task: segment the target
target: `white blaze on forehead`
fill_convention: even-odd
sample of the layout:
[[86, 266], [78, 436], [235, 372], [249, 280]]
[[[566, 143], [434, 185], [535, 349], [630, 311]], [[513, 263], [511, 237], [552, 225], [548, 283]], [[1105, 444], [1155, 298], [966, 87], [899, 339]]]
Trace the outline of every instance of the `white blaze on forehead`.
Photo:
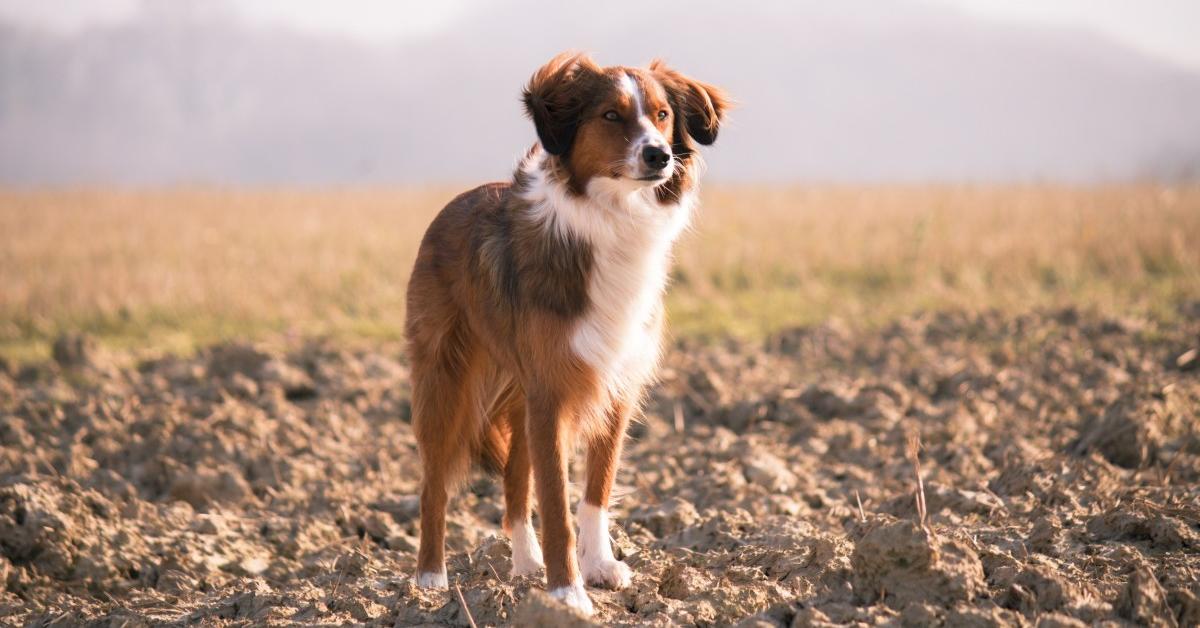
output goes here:
[[664, 136], [647, 114], [646, 109], [646, 97], [637, 80], [629, 73], [622, 73], [620, 77], [621, 88], [629, 95], [635, 106], [637, 123], [641, 133], [630, 144], [630, 149], [627, 159], [629, 170], [636, 172], [642, 167], [640, 155], [643, 147], [648, 144], [657, 144], [665, 147], [667, 143]]
[[635, 104], [637, 118], [640, 119], [644, 114], [644, 108], [643, 95], [637, 83], [629, 73], [622, 73], [620, 81], [623, 90], [628, 94]]

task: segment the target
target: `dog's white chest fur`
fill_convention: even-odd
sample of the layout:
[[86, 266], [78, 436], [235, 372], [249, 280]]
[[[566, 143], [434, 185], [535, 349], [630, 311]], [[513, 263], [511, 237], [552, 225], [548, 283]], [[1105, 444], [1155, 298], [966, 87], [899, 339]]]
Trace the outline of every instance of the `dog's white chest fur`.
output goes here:
[[654, 324], [668, 277], [673, 243], [688, 224], [696, 193], [688, 191], [678, 202], [660, 205], [650, 187], [634, 188], [623, 182], [609, 179], [596, 179], [590, 183], [584, 198], [571, 197], [558, 185], [547, 182], [539, 169], [531, 168], [529, 173], [535, 180], [529, 195], [533, 210], [556, 229], [568, 231], [591, 246], [593, 259], [587, 285], [588, 307], [577, 323], [570, 340], [573, 352], [598, 372], [603, 388], [612, 393], [628, 390], [645, 382], [655, 369], [659, 353], [659, 327]]
[[658, 358], [660, 341], [658, 325], [654, 324], [668, 278], [672, 246], [688, 220], [692, 202], [690, 195], [680, 204], [660, 205], [654, 199], [651, 189], [648, 194], [636, 193], [620, 200], [622, 206], [606, 209], [605, 226], [587, 235], [593, 251], [593, 262], [587, 289], [589, 308], [577, 324], [571, 339], [572, 350], [600, 374], [605, 389], [616, 391], [641, 384], [654, 369]]

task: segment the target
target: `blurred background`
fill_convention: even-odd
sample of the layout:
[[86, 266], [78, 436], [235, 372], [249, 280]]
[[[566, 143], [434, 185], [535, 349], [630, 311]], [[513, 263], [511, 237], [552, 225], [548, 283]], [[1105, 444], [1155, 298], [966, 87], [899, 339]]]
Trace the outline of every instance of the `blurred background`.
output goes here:
[[590, 51], [603, 64], [641, 65], [658, 56], [729, 90], [742, 104], [711, 160], [713, 180], [881, 182], [1179, 179], [1200, 173], [1200, 5], [1186, 0], [1017, 1], [953, 0], [698, 2], [607, 2], [599, 4], [454, 0], [439, 2], [272, 0], [197, 2], [163, 0], [5, 0], [0, 11], [2, 177], [7, 183], [234, 184], [319, 184], [465, 182], [503, 177], [533, 137], [518, 105], [519, 88], [536, 67], [564, 48]]
[[921, 308], [1025, 308], [1064, 304], [1170, 315], [1198, 294], [1200, 220], [1200, 5], [1190, 1], [1056, 0], [1039, 1], [951, 0], [571, 3], [452, 0], [442, 2], [275, 0], [190, 2], [179, 0], [1, 0], [0, 16], [0, 351], [17, 359], [44, 354], [64, 330], [85, 330], [118, 347], [182, 349], [223, 337], [327, 334], [390, 339], [399, 335], [405, 277], [424, 224], [453, 194], [475, 183], [505, 178], [535, 136], [518, 103], [519, 90], [534, 68], [564, 48], [590, 51], [601, 64], [639, 65], [661, 56], [683, 71], [725, 87], [740, 103], [708, 158], [705, 210], [682, 249], [670, 305], [680, 334], [754, 336], [784, 326], [836, 318], [867, 326]]

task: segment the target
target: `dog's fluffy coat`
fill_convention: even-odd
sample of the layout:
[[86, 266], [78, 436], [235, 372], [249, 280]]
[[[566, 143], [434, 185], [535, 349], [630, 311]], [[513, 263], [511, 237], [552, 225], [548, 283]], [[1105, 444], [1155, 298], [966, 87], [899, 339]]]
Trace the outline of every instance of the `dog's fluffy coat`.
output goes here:
[[[658, 61], [643, 69], [598, 66], [584, 55], [563, 54], [535, 72], [523, 100], [540, 139], [521, 162], [511, 182], [484, 185], [457, 197], [435, 218], [424, 237], [409, 284], [406, 334], [412, 369], [413, 422], [423, 463], [418, 584], [445, 587], [444, 542], [446, 501], [474, 459], [503, 475], [506, 510], [503, 523], [513, 539], [513, 574], [532, 574], [544, 564], [551, 594], [587, 612], [592, 609], [582, 583], [618, 588], [628, 585], [631, 571], [611, 553], [606, 510], [626, 428], [657, 365], [663, 325], [662, 293], [667, 281], [672, 244], [690, 221], [701, 164], [694, 143], [712, 144], [728, 104], [721, 90], [681, 75]], [[567, 456], [577, 438], [584, 442], [587, 459], [584, 498], [578, 509], [580, 535], [578, 562], [567, 497]], [[544, 554], [530, 523], [531, 471], [536, 485]]]

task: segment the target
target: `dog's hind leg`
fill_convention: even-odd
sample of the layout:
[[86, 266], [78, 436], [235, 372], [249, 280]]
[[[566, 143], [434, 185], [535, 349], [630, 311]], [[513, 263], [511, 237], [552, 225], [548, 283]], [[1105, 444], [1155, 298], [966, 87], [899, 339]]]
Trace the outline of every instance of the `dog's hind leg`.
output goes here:
[[479, 406], [476, 396], [479, 373], [479, 351], [461, 323], [447, 321], [448, 327], [426, 344], [411, 342], [413, 423], [423, 466], [420, 502], [420, 545], [418, 555], [416, 582], [421, 587], [444, 588], [448, 586], [444, 555], [446, 507], [450, 492], [467, 473], [472, 452], [480, 450]]

